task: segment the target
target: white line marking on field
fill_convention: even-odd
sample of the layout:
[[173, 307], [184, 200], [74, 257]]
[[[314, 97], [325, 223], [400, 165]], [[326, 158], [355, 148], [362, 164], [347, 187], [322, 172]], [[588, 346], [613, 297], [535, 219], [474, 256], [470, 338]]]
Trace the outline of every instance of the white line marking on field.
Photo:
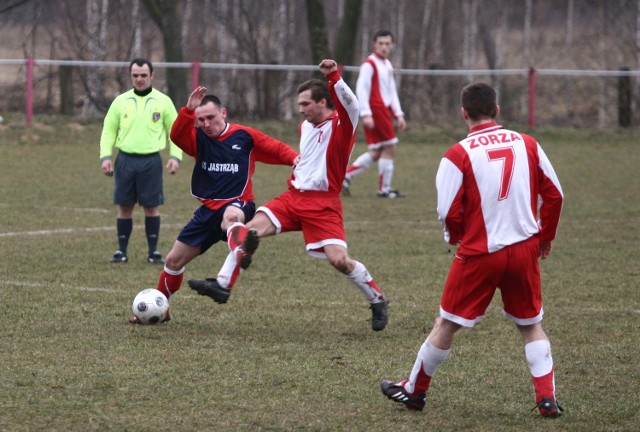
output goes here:
[[[105, 213], [109, 213], [113, 212], [113, 209], [95, 208], [86, 208], [68, 207], [65, 206], [61, 207], [46, 207], [50, 211], [73, 211], [84, 212]], [[0, 207], [14, 207], [16, 206], [5, 204], [0, 204]]]
[[[40, 289], [41, 288], [49, 288], [54, 287], [59, 289], [63, 289], [87, 292], [97, 292], [116, 293], [121, 291], [119, 290], [111, 288], [93, 287], [75, 286], [64, 284], [54, 284], [35, 282], [14, 281], [8, 280], [10, 281], [0, 281], [0, 287], [11, 287], [34, 288]], [[196, 298], [196, 295], [180, 290], [180, 298]]]
[[115, 227], [110, 227], [83, 228], [70, 228], [51, 230], [28, 231], [20, 232], [14, 232], [0, 233], [0, 237], [6, 237], [29, 236], [45, 235], [58, 234], [66, 234], [75, 232], [80, 231], [90, 232], [95, 231], [100, 231], [115, 230]]
[[[109, 231], [114, 231], [116, 226], [111, 226], [109, 227], [101, 227], [79, 228], [65, 228], [49, 230], [28, 231], [16, 232], [12, 232], [0, 233], [0, 238], [5, 237], [32, 236], [36, 236], [43, 235], [41, 236], [60, 234], [66, 234], [78, 232], [86, 232]], [[183, 224], [164, 224], [161, 226], [169, 228], [183, 227]]]
[[[28, 288], [44, 288], [51, 285], [47, 284], [35, 282], [11, 281], [1, 281], [0, 285], [12, 286], [16, 286]], [[79, 286], [72, 286], [61, 284], [58, 286], [63, 289], [68, 288], [81, 291], [96, 292], [117, 292], [116, 290], [108, 288], [83, 287]]]

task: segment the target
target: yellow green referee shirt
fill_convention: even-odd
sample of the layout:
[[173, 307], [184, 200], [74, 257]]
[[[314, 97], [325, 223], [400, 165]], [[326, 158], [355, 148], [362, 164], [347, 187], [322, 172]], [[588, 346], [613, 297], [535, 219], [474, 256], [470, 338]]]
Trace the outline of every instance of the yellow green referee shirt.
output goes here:
[[145, 96], [139, 96], [131, 89], [115, 98], [106, 114], [100, 142], [100, 159], [112, 157], [114, 147], [131, 154], [149, 154], [156, 153], [164, 149], [169, 141], [170, 147], [170, 156], [178, 160], [182, 160], [182, 150], [170, 141], [169, 135], [173, 123], [177, 117], [177, 111], [171, 99], [163, 93], [155, 89]]

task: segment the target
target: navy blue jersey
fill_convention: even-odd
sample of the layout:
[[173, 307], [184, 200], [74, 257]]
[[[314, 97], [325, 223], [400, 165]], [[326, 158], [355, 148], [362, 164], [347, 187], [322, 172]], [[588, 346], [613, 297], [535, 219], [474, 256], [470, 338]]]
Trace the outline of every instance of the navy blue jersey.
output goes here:
[[252, 181], [256, 161], [271, 164], [292, 165], [298, 153], [284, 143], [255, 129], [237, 124], [228, 124], [223, 132], [216, 138], [208, 137], [199, 127], [194, 127], [195, 117], [194, 112], [182, 106], [172, 128], [171, 139], [187, 154], [196, 159], [192, 176], [191, 192], [199, 201], [212, 210], [218, 209], [233, 200], [254, 201]]

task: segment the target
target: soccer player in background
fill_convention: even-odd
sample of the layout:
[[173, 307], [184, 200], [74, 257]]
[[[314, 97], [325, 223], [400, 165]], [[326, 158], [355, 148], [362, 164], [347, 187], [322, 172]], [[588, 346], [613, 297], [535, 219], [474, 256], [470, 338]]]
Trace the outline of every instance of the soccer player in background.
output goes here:
[[[181, 231], [166, 259], [166, 263], [158, 281], [157, 288], [170, 300], [172, 296], [181, 286], [186, 265], [195, 258], [204, 253], [214, 244], [221, 240], [226, 241], [231, 228], [251, 220], [255, 213], [255, 207], [252, 180], [256, 162], [293, 166], [299, 161], [297, 152], [284, 143], [255, 129], [238, 124], [227, 123], [227, 112], [218, 97], [206, 94], [206, 87], [198, 86], [190, 95], [186, 106], [181, 108], [171, 131], [171, 139], [187, 154], [195, 158], [191, 182], [191, 192], [202, 205], [195, 211], [193, 217]], [[132, 316], [129, 321], [133, 324], [139, 323], [137, 317]], [[229, 237], [230, 242], [239, 241]], [[171, 317], [168, 313], [165, 322]]]
[[[164, 204], [162, 164], [161, 152], [167, 145], [171, 128], [177, 114], [175, 107], [169, 97], [152, 87], [153, 67], [150, 61], [139, 57], [130, 62], [129, 67], [133, 88], [115, 98], [105, 117], [100, 143], [101, 171], [108, 177], [114, 176], [114, 190], [113, 201], [118, 207], [116, 224], [119, 247], [111, 259], [111, 263], [126, 263], [128, 259], [128, 242], [133, 229], [132, 213], [136, 203], [143, 207], [145, 218], [145, 229], [148, 246], [148, 263], [163, 264], [162, 254], [157, 250], [161, 223], [159, 206]], [[168, 172], [172, 175], [178, 171], [179, 162], [182, 158], [182, 151], [170, 141], [170, 156], [166, 165]], [[114, 164], [112, 160], [114, 147], [118, 149], [118, 154]]]
[[298, 109], [304, 119], [300, 125], [300, 159], [288, 181], [289, 187], [287, 191], [258, 208], [256, 215], [246, 226], [238, 224], [231, 229], [228, 237], [230, 252], [216, 279], [190, 280], [189, 285], [200, 294], [209, 296], [218, 303], [226, 303], [241, 270], [249, 265], [257, 247], [259, 238], [294, 231], [302, 231], [308, 254], [313, 257], [327, 259], [331, 265], [362, 291], [370, 305], [372, 313], [371, 326], [374, 331], [383, 330], [387, 323], [387, 299], [363, 264], [348, 256], [340, 193], [349, 158], [354, 145], [359, 110], [356, 97], [341, 77], [335, 60], [324, 59], [318, 66], [330, 84], [318, 79], [306, 81], [298, 87]]
[[378, 165], [378, 197], [385, 198], [398, 198], [403, 196], [399, 191], [392, 188], [392, 181], [394, 173], [394, 160], [396, 148], [398, 141], [393, 121], [396, 121], [398, 130], [403, 131], [407, 128], [397, 91], [392, 65], [389, 56], [394, 46], [394, 39], [392, 33], [386, 30], [381, 30], [374, 35], [373, 44], [374, 50], [361, 66], [356, 85], [356, 93], [360, 106], [360, 115], [364, 129], [368, 150], [357, 158], [354, 163], [349, 166], [342, 186], [345, 195], [350, 195], [350, 185], [353, 178], [367, 169], [376, 161]]
[[472, 327], [481, 320], [494, 295], [496, 288], [500, 288], [504, 315], [515, 323], [523, 338], [525, 357], [530, 367], [536, 406], [543, 417], [557, 417], [563, 412], [556, 400], [553, 362], [549, 340], [542, 327], [543, 312], [538, 258], [546, 259], [551, 253], [563, 203], [563, 193], [557, 176], [548, 158], [534, 138], [502, 127], [495, 122], [499, 112], [495, 90], [485, 83], [467, 85], [461, 92], [461, 113], [470, 130], [468, 136], [447, 150], [436, 174], [437, 212], [444, 229], [444, 239], [452, 245], [458, 245], [443, 291], [439, 314], [431, 331], [419, 351], [409, 378], [398, 382], [381, 381], [381, 390], [388, 398], [415, 410], [423, 410], [426, 394], [438, 366], [446, 360], [452, 346], [454, 335], [461, 327]]

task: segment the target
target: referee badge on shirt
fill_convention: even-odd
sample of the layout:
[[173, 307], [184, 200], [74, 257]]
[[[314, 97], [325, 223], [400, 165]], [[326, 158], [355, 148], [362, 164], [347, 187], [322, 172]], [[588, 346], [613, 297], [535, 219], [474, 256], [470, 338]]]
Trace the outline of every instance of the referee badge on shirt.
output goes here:
[[158, 112], [154, 112], [152, 117], [154, 122], [158, 122], [160, 120], [161, 114]]

